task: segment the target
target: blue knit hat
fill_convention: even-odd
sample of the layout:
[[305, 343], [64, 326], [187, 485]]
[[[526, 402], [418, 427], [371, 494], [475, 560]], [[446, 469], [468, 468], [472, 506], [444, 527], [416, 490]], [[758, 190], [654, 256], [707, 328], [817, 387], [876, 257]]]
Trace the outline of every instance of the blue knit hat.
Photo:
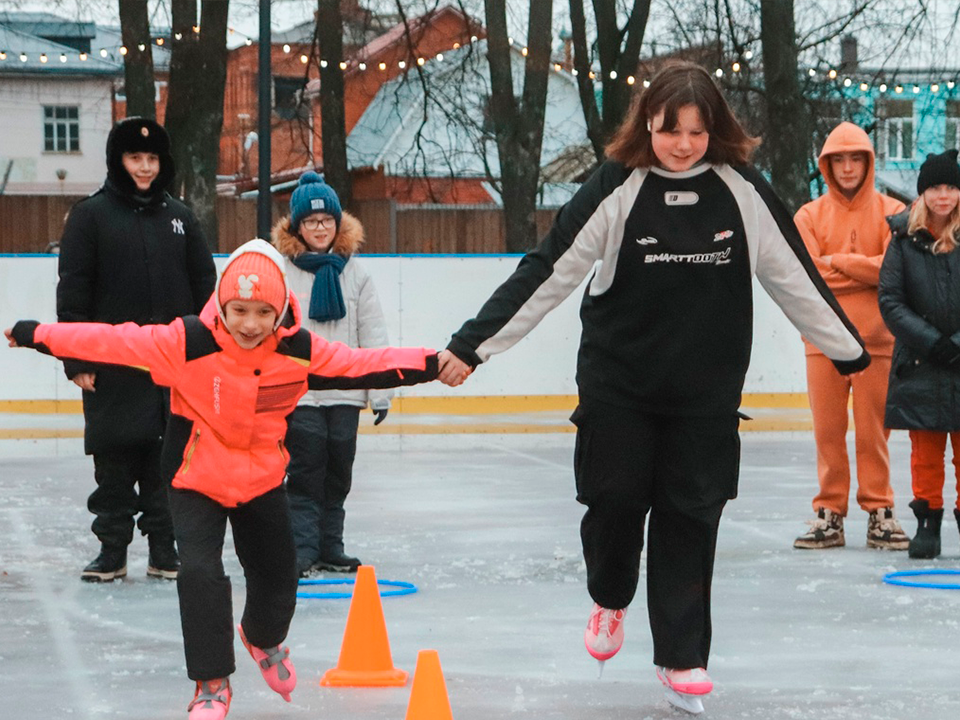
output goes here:
[[316, 172], [307, 171], [299, 179], [298, 186], [291, 195], [290, 204], [290, 227], [293, 232], [298, 232], [300, 223], [305, 218], [312, 214], [321, 212], [334, 216], [338, 230], [341, 222], [342, 210], [340, 202], [335, 190], [325, 183], [323, 177]]

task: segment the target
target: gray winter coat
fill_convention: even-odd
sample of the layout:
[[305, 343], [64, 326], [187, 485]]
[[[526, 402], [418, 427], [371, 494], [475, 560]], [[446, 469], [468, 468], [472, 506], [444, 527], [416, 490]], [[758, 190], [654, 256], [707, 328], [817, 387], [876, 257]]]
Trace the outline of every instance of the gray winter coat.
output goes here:
[[[351, 347], [375, 348], [389, 346], [385, 321], [373, 280], [354, 256], [363, 241], [363, 228], [358, 219], [344, 211], [338, 232], [330, 251], [349, 258], [340, 276], [346, 315], [340, 320], [321, 323], [310, 319], [304, 313], [303, 327], [331, 341], [341, 342]], [[373, 410], [389, 409], [393, 390], [328, 390], [307, 392], [297, 404], [304, 406], [352, 405], [366, 408], [368, 403]], [[284, 218], [275, 225], [272, 232], [272, 242], [288, 259], [307, 250], [302, 242], [290, 232], [289, 218]], [[287, 262], [288, 282], [304, 309], [309, 307], [314, 278], [313, 274]]]
[[944, 335], [960, 346], [960, 249], [944, 254], [933, 254], [934, 237], [923, 228], [911, 236], [906, 231], [908, 212], [888, 218], [893, 236], [880, 269], [879, 302], [882, 317], [895, 338], [885, 413], [885, 426], [892, 429], [915, 429], [947, 432], [960, 431], [960, 363], [950, 366], [936, 363], [929, 357], [933, 346]]

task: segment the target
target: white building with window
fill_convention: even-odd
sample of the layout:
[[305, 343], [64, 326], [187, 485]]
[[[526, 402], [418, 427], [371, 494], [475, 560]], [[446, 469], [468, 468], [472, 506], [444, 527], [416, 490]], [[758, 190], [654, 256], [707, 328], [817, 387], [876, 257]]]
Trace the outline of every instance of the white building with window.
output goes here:
[[45, 13], [0, 13], [0, 194], [86, 194], [98, 188], [105, 176], [105, 145], [113, 120], [113, 98], [115, 82], [122, 79], [123, 65], [111, 57], [105, 58], [90, 50], [97, 31], [92, 23], [70, 22]]

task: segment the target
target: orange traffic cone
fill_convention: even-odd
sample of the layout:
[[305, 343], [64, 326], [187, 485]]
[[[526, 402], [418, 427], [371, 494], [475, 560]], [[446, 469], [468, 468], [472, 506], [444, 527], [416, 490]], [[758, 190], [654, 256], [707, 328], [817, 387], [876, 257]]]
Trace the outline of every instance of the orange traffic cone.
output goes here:
[[417, 662], [412, 685], [412, 689], [405, 720], [452, 720], [452, 713], [437, 651], [433, 650], [421, 650], [418, 654]]
[[404, 686], [409, 673], [393, 667], [386, 627], [373, 566], [361, 565], [358, 570], [337, 667], [329, 670], [322, 676], [320, 684], [324, 686]]

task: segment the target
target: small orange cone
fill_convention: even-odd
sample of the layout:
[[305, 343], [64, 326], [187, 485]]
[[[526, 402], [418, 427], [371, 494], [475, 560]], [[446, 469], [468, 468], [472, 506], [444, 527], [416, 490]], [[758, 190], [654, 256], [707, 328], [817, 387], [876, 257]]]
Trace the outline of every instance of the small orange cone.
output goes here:
[[405, 720], [452, 720], [452, 713], [437, 651], [433, 650], [421, 650], [418, 654], [417, 662], [412, 685], [412, 689]]
[[393, 667], [392, 659], [378, 587], [373, 566], [361, 565], [358, 570], [337, 667], [329, 670], [322, 676], [320, 684], [324, 686], [404, 686], [409, 673]]

